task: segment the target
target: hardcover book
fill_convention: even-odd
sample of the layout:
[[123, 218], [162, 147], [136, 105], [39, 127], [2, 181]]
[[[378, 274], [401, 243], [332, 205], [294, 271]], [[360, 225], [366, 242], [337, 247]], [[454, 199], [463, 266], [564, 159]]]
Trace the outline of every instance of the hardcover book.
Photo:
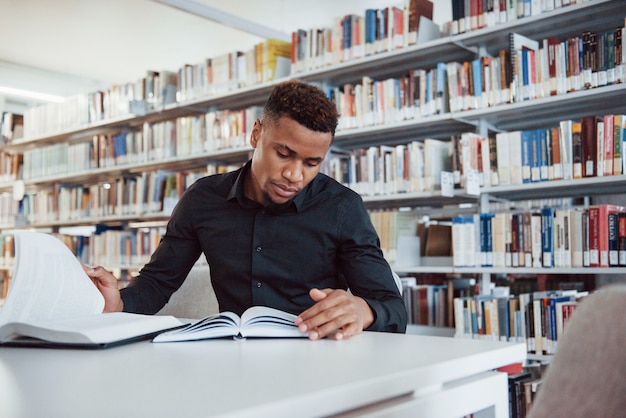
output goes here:
[[232, 312], [223, 312], [209, 316], [183, 327], [157, 335], [152, 341], [156, 343], [165, 342], [190, 341], [216, 338], [231, 337], [235, 339], [241, 339], [255, 337], [307, 337], [307, 333], [300, 332], [294, 322], [296, 315], [265, 306], [253, 306], [245, 311], [240, 317]]
[[184, 325], [181, 321], [171, 316], [153, 316], [119, 312], [103, 314], [104, 298], [85, 272], [77, 259], [63, 242], [51, 235], [35, 232], [16, 232], [15, 237], [15, 267], [5, 303], [0, 313], [0, 345], [26, 346], [102, 348], [138, 340], [151, 338], [159, 332]]

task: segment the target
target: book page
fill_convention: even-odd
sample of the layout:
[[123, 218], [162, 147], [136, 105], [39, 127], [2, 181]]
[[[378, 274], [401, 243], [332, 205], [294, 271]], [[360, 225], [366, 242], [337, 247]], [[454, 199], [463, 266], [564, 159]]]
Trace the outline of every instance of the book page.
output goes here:
[[296, 315], [268, 307], [260, 306], [255, 306], [246, 310], [241, 318], [241, 336], [246, 337], [306, 337], [307, 333], [301, 333], [298, 329], [294, 322]]
[[15, 233], [15, 265], [10, 286], [5, 303], [0, 313], [0, 325], [9, 322], [29, 322], [77, 317], [103, 313], [104, 298], [85, 272], [80, 263], [66, 245], [56, 237], [42, 233], [21, 231]]
[[235, 336], [239, 334], [239, 316], [231, 312], [222, 312], [222, 313], [211, 315], [190, 324], [182, 328], [160, 334], [153, 339], [153, 342], [163, 342], [186, 341]]
[[177, 327], [183, 325], [181, 321], [171, 316], [143, 315], [121, 312], [113, 312], [59, 320], [42, 320], [35, 324], [14, 323], [14, 330], [18, 335], [39, 338], [50, 342], [63, 343], [92, 344], [104, 344], [154, 333], [166, 329]]

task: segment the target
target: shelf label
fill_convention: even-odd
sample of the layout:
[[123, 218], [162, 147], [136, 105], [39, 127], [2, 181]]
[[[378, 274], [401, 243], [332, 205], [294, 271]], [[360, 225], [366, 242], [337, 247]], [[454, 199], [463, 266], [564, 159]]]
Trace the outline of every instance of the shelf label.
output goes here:
[[467, 173], [466, 180], [466, 193], [470, 195], [474, 195], [478, 196], [480, 193], [480, 173], [475, 170], [471, 170]]
[[442, 196], [449, 197], [454, 197], [454, 174], [451, 172], [441, 171], [441, 192]]

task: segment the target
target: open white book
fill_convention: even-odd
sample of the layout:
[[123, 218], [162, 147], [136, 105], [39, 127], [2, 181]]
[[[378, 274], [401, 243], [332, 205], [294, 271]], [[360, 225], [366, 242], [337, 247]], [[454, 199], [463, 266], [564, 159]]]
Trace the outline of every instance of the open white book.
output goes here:
[[182, 322], [171, 316], [157, 316], [126, 313], [103, 313], [104, 298], [85, 272], [80, 263], [66, 245], [54, 236], [42, 233], [21, 231], [15, 233], [15, 265], [10, 286], [5, 303], [0, 312], [0, 345], [77, 346], [99, 348], [152, 337], [159, 332], [182, 326]]
[[227, 337], [239, 338], [260, 337], [307, 337], [307, 333], [300, 332], [294, 322], [296, 316], [286, 312], [265, 306], [253, 306], [245, 311], [241, 317], [232, 312], [224, 312], [209, 316], [181, 328], [159, 334], [154, 338], [152, 342], [175, 342]]

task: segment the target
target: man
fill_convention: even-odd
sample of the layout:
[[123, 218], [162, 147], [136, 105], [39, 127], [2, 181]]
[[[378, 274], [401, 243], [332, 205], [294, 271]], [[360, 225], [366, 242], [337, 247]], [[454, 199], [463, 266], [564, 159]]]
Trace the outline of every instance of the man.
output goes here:
[[173, 212], [165, 234], [150, 260], [127, 287], [118, 292], [116, 277], [101, 267], [86, 270], [105, 297], [105, 312], [122, 310], [150, 314], [156, 313], [180, 286], [199, 256], [203, 252], [211, 269], [211, 278], [221, 311], [232, 311], [239, 314], [252, 305], [265, 305], [296, 314], [298, 328], [312, 339], [328, 338], [345, 339], [365, 329], [403, 333], [406, 328], [406, 311], [389, 266], [382, 256], [377, 236], [359, 195], [319, 172], [324, 158], [331, 145], [337, 124], [336, 108], [319, 88], [293, 80], [278, 84], [268, 98], [261, 120], [256, 120], [249, 140], [254, 150], [252, 159], [241, 169], [226, 174], [204, 177], [189, 187]]

